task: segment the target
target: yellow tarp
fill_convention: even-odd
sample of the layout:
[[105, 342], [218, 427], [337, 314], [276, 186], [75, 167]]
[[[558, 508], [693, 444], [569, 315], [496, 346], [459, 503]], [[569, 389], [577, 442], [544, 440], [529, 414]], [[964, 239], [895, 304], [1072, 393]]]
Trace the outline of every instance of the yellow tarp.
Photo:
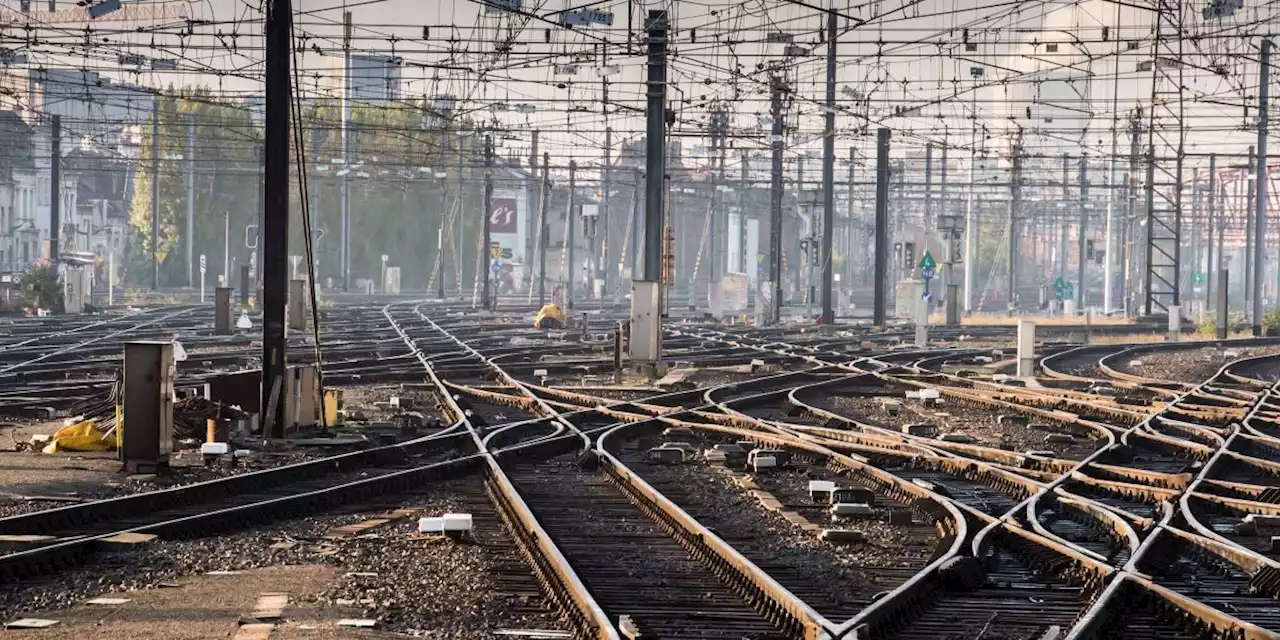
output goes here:
[[547, 304], [539, 311], [534, 320], [534, 327], [541, 329], [561, 329], [565, 327], [565, 321], [564, 314], [556, 304]]
[[107, 451], [115, 449], [115, 443], [114, 438], [109, 439], [95, 429], [96, 420], [87, 420], [76, 424], [64, 427], [56, 432], [44, 448], [43, 453], [50, 454], [64, 451], [87, 452], [94, 452]]

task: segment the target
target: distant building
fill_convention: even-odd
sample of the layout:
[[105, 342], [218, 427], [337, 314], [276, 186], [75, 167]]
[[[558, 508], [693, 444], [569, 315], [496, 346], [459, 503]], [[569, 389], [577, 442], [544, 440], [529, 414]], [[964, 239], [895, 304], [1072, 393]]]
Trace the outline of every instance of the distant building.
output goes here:
[[23, 119], [32, 124], [44, 122], [47, 115], [62, 115], [64, 146], [71, 147], [85, 141], [91, 144], [119, 151], [116, 147], [136, 132], [137, 125], [151, 117], [155, 93], [143, 87], [116, 82], [96, 72], [67, 68], [30, 69], [14, 68], [0, 73], [0, 106], [18, 113]]
[[77, 178], [75, 209], [64, 217], [63, 236], [67, 249], [94, 253], [105, 264], [113, 254], [120, 266], [129, 236], [128, 218], [136, 165], [131, 160], [92, 150], [76, 150], [64, 157], [64, 170], [73, 173]]
[[395, 57], [376, 55], [351, 54], [351, 98], [357, 101], [368, 101], [399, 100], [401, 96], [401, 59]]
[[[45, 255], [45, 242], [50, 238], [51, 218], [51, 140], [49, 126], [31, 126], [13, 111], [0, 111], [0, 142], [6, 150], [0, 161], [0, 262], [5, 270], [23, 270], [32, 262]], [[78, 203], [78, 175], [65, 164], [65, 154], [73, 146], [63, 144], [64, 162], [61, 174], [60, 209], [64, 222], [76, 214]], [[68, 236], [63, 232], [63, 243]]]
[[[366, 102], [377, 103], [402, 99], [403, 94], [402, 89], [401, 58], [392, 56], [351, 53], [350, 58], [350, 99], [357, 102]], [[341, 98], [344, 74], [342, 56], [330, 58], [329, 67], [330, 71], [326, 80], [327, 87], [334, 98]]]

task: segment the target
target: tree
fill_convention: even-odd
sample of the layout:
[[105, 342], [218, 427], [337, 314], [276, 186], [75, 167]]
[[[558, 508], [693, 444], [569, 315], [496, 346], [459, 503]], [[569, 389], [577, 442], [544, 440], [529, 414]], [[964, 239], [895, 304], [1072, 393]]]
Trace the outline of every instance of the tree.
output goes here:
[[41, 308], [49, 309], [54, 313], [62, 313], [64, 309], [63, 289], [61, 280], [58, 275], [56, 269], [46, 261], [40, 261], [32, 264], [19, 280], [19, 287], [22, 294], [25, 306], [32, 310]]
[[[352, 166], [346, 169], [351, 217], [350, 259], [352, 278], [378, 277], [382, 253], [392, 256], [391, 264], [402, 266], [402, 284], [407, 288], [425, 288], [439, 250], [436, 239], [443, 217], [457, 195], [458, 163], [461, 157], [466, 192], [461, 223], [449, 224], [450, 247], [457, 245], [456, 230], [462, 231], [462, 280], [467, 289], [475, 276], [482, 219], [482, 137], [461, 120], [444, 129], [424, 128], [421, 105], [388, 103], [354, 106], [347, 132]], [[229, 245], [232, 283], [238, 266], [249, 263], [252, 251], [245, 246], [246, 227], [260, 223], [262, 130], [242, 104], [220, 104], [203, 89], [181, 99], [161, 98], [159, 113], [159, 224], [160, 286], [186, 285], [185, 234], [188, 121], [195, 117], [195, 192], [194, 255], [207, 254], [212, 277], [221, 272], [224, 242]], [[306, 151], [313, 237], [324, 234], [315, 247], [319, 279], [340, 277], [341, 217], [341, 156], [341, 103], [331, 100], [312, 100], [302, 106], [300, 119], [295, 123]], [[139, 163], [130, 218], [133, 240], [126, 281], [134, 285], [150, 285], [152, 126], [143, 127]], [[294, 148], [290, 179], [290, 255], [304, 255], [301, 191]], [[456, 251], [448, 250], [445, 255], [451, 280]], [[446, 185], [432, 174], [448, 171], [448, 198], [444, 198]]]

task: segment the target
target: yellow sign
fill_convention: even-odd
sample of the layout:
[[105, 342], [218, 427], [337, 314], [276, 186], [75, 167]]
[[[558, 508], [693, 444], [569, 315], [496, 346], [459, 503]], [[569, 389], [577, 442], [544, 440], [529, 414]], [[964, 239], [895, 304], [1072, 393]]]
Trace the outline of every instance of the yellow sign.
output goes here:
[[495, 260], [501, 258], [501, 248], [500, 244], [495, 242], [490, 244], [490, 249], [491, 259]]

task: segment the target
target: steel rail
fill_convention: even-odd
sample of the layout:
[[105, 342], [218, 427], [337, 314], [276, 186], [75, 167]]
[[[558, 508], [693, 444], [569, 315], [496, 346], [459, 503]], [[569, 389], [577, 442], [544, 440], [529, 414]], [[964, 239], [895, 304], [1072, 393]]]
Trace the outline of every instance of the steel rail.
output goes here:
[[[475, 442], [485, 463], [487, 481], [492, 488], [499, 509], [513, 530], [519, 547], [551, 595], [574, 622], [578, 631], [600, 640], [620, 640], [621, 636], [552, 539], [543, 528], [503, 470], [494, 455], [448, 392], [424, 354], [419, 350], [416, 343], [390, 314], [390, 304], [383, 308], [383, 312], [423, 366], [428, 375], [441, 391], [442, 398], [456, 413]], [[424, 316], [415, 307], [414, 312], [427, 321], [433, 329], [483, 361], [488, 362], [480, 354]], [[583, 435], [584, 447], [590, 444]]]
[[[707, 550], [728, 567], [732, 567], [739, 576], [737, 587], [742, 589], [745, 584], [753, 585], [777, 607], [791, 615], [798, 623], [799, 628], [804, 629], [805, 637], [817, 640], [829, 637], [823, 629], [821, 622], [810, 617], [804, 605], [788, 593], [770, 588], [768, 576], [753, 564], [743, 562], [743, 558], [726, 545], [725, 547], [708, 546]], [[672, 533], [679, 530], [699, 540], [708, 540], [711, 532], [681, 511], [670, 509], [675, 505], [646, 485], [624, 465], [615, 460], [610, 465], [620, 487], [632, 497], [645, 499], [655, 508], [672, 519], [664, 523]], [[536, 403], [541, 405], [547, 412], [585, 438], [590, 447], [590, 437], [560, 416], [559, 412], [549, 406], [521, 382], [467, 344], [455, 337], [457, 342], [483, 360], [501, 378], [512, 387], [520, 390]], [[436, 323], [425, 316], [420, 316], [436, 329], [443, 332]], [[708, 556], [700, 554], [705, 563]]]
[[[1130, 558], [1119, 573], [1150, 591], [1158, 594], [1186, 611], [1192, 611], [1183, 598], [1169, 598], [1173, 591], [1160, 588], [1154, 589], [1154, 584], [1141, 576], [1137, 570], [1137, 564], [1152, 546], [1160, 531], [1171, 528], [1171, 522], [1175, 512], [1172, 508], [1165, 510], [1165, 515]], [[1218, 610], [1205, 606], [1194, 609], [1203, 619], [1207, 616], [1230, 629], [1235, 629], [1251, 638], [1278, 638], [1280, 634], [1265, 631]], [[1097, 632], [1096, 618], [1104, 614], [1108, 600], [1101, 598], [1067, 635], [1068, 640], [1085, 640]], [[1180, 511], [1186, 508], [1186, 494], [1201, 482], [1225, 449], [1225, 445], [1215, 451], [1210, 464], [1205, 464], [1185, 488], [1177, 492]], [[1103, 596], [1108, 599], [1114, 599], [1119, 590], [1108, 588], [1103, 591]], [[1125, 434], [1136, 431], [1160, 414], [1158, 413]], [[1197, 385], [1196, 390], [1210, 386], [1209, 380]], [[1161, 413], [1179, 403], [1175, 399]], [[1225, 363], [1219, 372], [1219, 375], [1230, 365]], [[1179, 397], [1190, 396], [1194, 389]]]

